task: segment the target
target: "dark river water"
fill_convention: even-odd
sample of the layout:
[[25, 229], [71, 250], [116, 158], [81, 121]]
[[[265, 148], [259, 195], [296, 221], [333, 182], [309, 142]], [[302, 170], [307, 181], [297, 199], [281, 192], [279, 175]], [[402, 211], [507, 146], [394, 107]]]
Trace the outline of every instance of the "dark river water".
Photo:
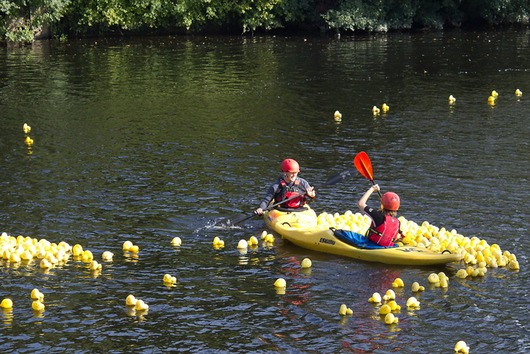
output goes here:
[[[86, 263], [75, 259], [43, 271], [37, 261], [15, 263], [0, 259], [0, 299], [13, 299], [13, 309], [0, 312], [0, 352], [5, 353], [152, 353], [173, 352], [196, 353], [452, 353], [457, 340], [465, 341], [473, 353], [524, 353], [530, 351], [528, 284], [530, 137], [530, 31], [394, 34], [360, 37], [167, 37], [38, 43], [26, 48], [0, 48], [0, 232], [84, 246], [103, 266], [101, 273], [91, 273]], [[238, 252], [239, 240], [261, 235], [266, 225], [257, 216], [240, 228], [206, 227], [218, 219], [255, 210], [269, 185], [279, 175], [281, 161], [289, 156], [301, 162], [302, 176], [318, 187], [331, 175], [353, 167], [353, 157], [360, 151], [366, 151], [372, 162], [375, 183], [402, 196], [401, 215], [420, 224], [426, 222], [498, 245], [517, 256], [521, 270], [490, 269], [485, 277], [461, 279], [454, 276], [461, 263], [437, 267], [405, 267], [363, 262], [301, 249], [276, 237], [275, 245]], [[312, 205], [318, 213], [351, 211], [371, 182], [359, 175], [339, 184], [317, 188], [318, 198]], [[399, 324], [388, 326], [380, 319], [378, 308], [367, 301], [374, 292], [385, 293], [397, 276], [404, 280], [405, 287], [397, 292]], [[419, 297], [421, 309], [410, 311], [404, 306], [415, 280], [427, 288]], [[128, 312], [124, 301], [130, 293], [149, 304], [147, 313]], [[451, 280], [446, 290], [428, 286], [428, 274], [444, 271]], [[30, 293], [36, 287], [45, 295], [45, 312], [33, 313]], [[141, 247], [137, 257], [121, 250], [126, 239]], [[277, 293], [272, 283], [281, 276], [288, 282], [285, 294]], [[162, 280], [166, 273], [178, 277], [176, 286], [166, 286]], [[341, 317], [338, 313], [341, 303], [353, 309], [353, 316]], [[390, 111], [373, 116], [372, 106], [390, 105]], [[225, 248], [214, 249], [211, 242], [216, 235], [225, 241]], [[314, 264], [310, 270], [302, 270], [299, 263], [308, 256]], [[113, 262], [101, 261], [104, 250], [114, 252]], [[493, 89], [500, 94], [494, 105], [487, 104]], [[170, 244], [174, 236], [183, 239], [180, 248]], [[337, 109], [343, 114], [339, 124], [332, 117]], [[23, 131], [24, 122], [33, 128], [28, 134]], [[449, 94], [457, 100], [450, 106]]]

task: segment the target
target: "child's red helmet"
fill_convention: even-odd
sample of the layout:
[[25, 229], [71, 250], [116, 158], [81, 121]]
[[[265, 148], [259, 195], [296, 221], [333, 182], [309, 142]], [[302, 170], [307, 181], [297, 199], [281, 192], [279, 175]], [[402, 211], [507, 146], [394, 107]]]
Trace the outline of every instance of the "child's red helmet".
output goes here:
[[395, 193], [391, 192], [386, 192], [382, 197], [381, 201], [383, 208], [392, 211], [396, 211], [399, 209], [400, 205], [400, 200], [399, 196]]
[[285, 159], [282, 163], [282, 171], [285, 172], [300, 172], [300, 170], [298, 162], [292, 159]]

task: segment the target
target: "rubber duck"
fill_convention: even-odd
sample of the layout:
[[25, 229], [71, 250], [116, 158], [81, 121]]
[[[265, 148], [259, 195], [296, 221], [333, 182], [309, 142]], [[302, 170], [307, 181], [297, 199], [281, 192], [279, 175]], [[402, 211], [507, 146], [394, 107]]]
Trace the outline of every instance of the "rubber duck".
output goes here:
[[93, 258], [93, 255], [91, 251], [89, 250], [85, 250], [82, 255], [82, 259], [83, 261], [89, 263], [87, 262], [92, 262]]
[[133, 243], [132, 242], [127, 240], [127, 241], [124, 242], [122, 247], [123, 251], [128, 251], [133, 245]]
[[265, 238], [264, 237], [264, 242], [269, 243], [274, 243], [275, 239], [273, 235], [271, 234], [267, 234]]
[[7, 298], [4, 298], [0, 303], [0, 308], [9, 309], [11, 309], [13, 307], [13, 303], [11, 299]]
[[48, 269], [52, 267], [53, 265], [48, 260], [44, 258], [44, 259], [41, 260], [40, 264], [40, 268], [44, 269]]
[[383, 103], [381, 110], [384, 112], [388, 112], [390, 108], [386, 103]]
[[498, 96], [498, 93], [494, 90], [491, 92], [491, 96], [495, 98], [499, 97]]
[[128, 250], [128, 252], [133, 253], [138, 253], [139, 251], [139, 246], [137, 245], [132, 245]]
[[127, 296], [126, 301], [126, 305], [129, 306], [135, 306], [137, 302], [137, 299], [131, 294]]
[[171, 242], [173, 244], [171, 245], [177, 246], [181, 246], [182, 242], [181, 238], [179, 237], [174, 237]]
[[334, 115], [334, 119], [336, 122], [340, 122], [342, 118], [342, 114], [337, 110], [338, 111], [335, 111]]
[[284, 288], [286, 287], [286, 283], [285, 279], [281, 278], [279, 278], [275, 281], [274, 286], [277, 288]]
[[381, 299], [381, 295], [377, 292], [374, 292], [371, 298], [368, 299], [369, 302], [376, 303], [381, 303], [382, 297]]
[[344, 304], [343, 303], [340, 307], [339, 311], [339, 315], [344, 316], [348, 315], [352, 315], [353, 313], [353, 311]]
[[177, 282], [177, 278], [169, 274], [165, 274], [163, 278], [163, 282], [167, 284], [175, 284]]
[[394, 300], [395, 298], [395, 292], [391, 289], [389, 289], [383, 297], [383, 300], [387, 301], [390, 300]]
[[454, 349], [456, 353], [461, 353], [468, 354], [469, 352], [469, 348], [465, 342], [464, 341], [461, 341], [457, 342]]
[[389, 313], [385, 316], [384, 320], [385, 324], [391, 325], [392, 324], [397, 324], [398, 322], [398, 318], [391, 313]]
[[387, 304], [383, 305], [382, 305], [379, 310], [380, 315], [385, 315], [389, 313], [391, 313], [392, 310], [391, 307]]
[[112, 261], [113, 259], [114, 254], [113, 253], [109, 251], [105, 251], [104, 253], [103, 251], [102, 257], [103, 261]]
[[310, 268], [312, 265], [312, 261], [308, 258], [304, 258], [301, 264], [301, 267], [304, 268]]
[[412, 285], [412, 292], [420, 292], [425, 290], [426, 289], [422, 286], [420, 286], [418, 282], [414, 282]]
[[38, 300], [42, 302], [43, 302], [44, 298], [44, 294], [40, 292], [37, 288], [36, 288], [31, 291], [31, 295], [30, 295], [33, 300]]
[[521, 95], [522, 97], [522, 91], [520, 89], [516, 89], [515, 94], [515, 95], [520, 97]]
[[496, 98], [493, 96], [489, 96], [488, 98], [488, 102], [490, 105], [494, 105], [495, 103]]
[[72, 252], [75, 257], [80, 256], [83, 254], [83, 247], [81, 245], [77, 244], [73, 246], [72, 251]]
[[393, 300], [388, 302], [388, 306], [390, 307], [392, 311], [399, 311], [401, 308], [401, 306], [397, 304], [397, 302]]
[[248, 245], [252, 247], [252, 246], [256, 246], [258, 245], [258, 241], [256, 237], [255, 236], [251, 236], [247, 243], [248, 243]]
[[509, 260], [508, 266], [510, 270], [519, 270], [520, 266], [519, 268], [519, 262], [516, 260], [511, 260], [510, 262]]
[[137, 300], [135, 306], [135, 310], [139, 311], [143, 311], [148, 310], [149, 306], [142, 300]]
[[23, 128], [24, 133], [28, 134], [31, 130], [31, 127], [26, 123], [24, 123]]
[[402, 279], [400, 278], [396, 278], [394, 282], [392, 284], [393, 287], [397, 288], [404, 287], [404, 283]]
[[414, 297], [410, 297], [407, 301], [407, 307], [412, 308], [418, 308], [420, 306], [420, 302]]
[[268, 234], [267, 231], [263, 231], [261, 235], [261, 239], [264, 240]]
[[45, 305], [39, 301], [37, 300], [36, 300], [32, 302], [32, 307], [34, 311], [39, 312], [43, 312], [45, 309]]
[[431, 273], [428, 277], [428, 279], [429, 283], [434, 284], [439, 282], [440, 280], [438, 274], [434, 273]]
[[240, 240], [237, 246], [238, 249], [246, 249], [248, 246], [248, 244], [246, 240], [242, 239], [243, 240]]
[[215, 249], [216, 248], [224, 247], [224, 241], [220, 239], [220, 238], [216, 236], [213, 241], [213, 245]]
[[456, 274], [456, 277], [463, 279], [465, 279], [468, 275], [467, 271], [465, 270], [467, 269], [459, 269]]
[[450, 104], [452, 104], [456, 102], [456, 98], [452, 95], [449, 95], [449, 99], [448, 100]]
[[34, 142], [34, 140], [28, 136], [27, 136], [25, 140], [26, 145], [32, 145]]
[[378, 115], [380, 114], [380, 110], [377, 106], [373, 106], [372, 110], [373, 114], [374, 115]]
[[89, 265], [89, 269], [92, 271], [101, 271], [102, 267], [101, 263], [100, 265], [96, 260], [93, 260]]

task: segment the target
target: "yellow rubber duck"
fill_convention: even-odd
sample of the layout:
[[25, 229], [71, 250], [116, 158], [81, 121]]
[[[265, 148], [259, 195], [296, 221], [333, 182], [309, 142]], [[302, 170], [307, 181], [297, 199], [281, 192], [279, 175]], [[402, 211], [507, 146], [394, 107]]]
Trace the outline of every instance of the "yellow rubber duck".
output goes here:
[[388, 313], [385, 317], [384, 322], [389, 325], [393, 324], [397, 324], [398, 322], [398, 318], [391, 313]]
[[124, 242], [122, 247], [123, 251], [128, 251], [133, 245], [134, 244], [130, 241], [128, 240]]
[[388, 112], [390, 108], [386, 103], [383, 103], [381, 110], [384, 112]]
[[301, 267], [304, 268], [310, 268], [312, 265], [312, 261], [308, 258], [304, 258], [301, 264]]
[[488, 102], [490, 105], [494, 105], [495, 103], [496, 98], [493, 96], [489, 96], [488, 98]]
[[392, 311], [391, 307], [387, 304], [381, 306], [379, 311], [380, 315], [386, 315]]
[[173, 244], [171, 245], [177, 246], [181, 246], [182, 242], [181, 238], [179, 237], [174, 237], [171, 242]]
[[376, 303], [381, 303], [382, 297], [381, 299], [381, 295], [377, 292], [376, 292], [374, 293], [373, 293], [372, 297], [368, 299], [369, 302]]
[[107, 261], [108, 262], [113, 260], [114, 253], [113, 255], [113, 253], [109, 251], [105, 251], [104, 253], [103, 251], [102, 257], [103, 261]]
[[393, 300], [388, 302], [388, 306], [390, 307], [392, 311], [399, 311], [401, 308], [401, 306], [397, 304], [397, 302]]
[[454, 349], [456, 353], [460, 353], [467, 354], [469, 353], [469, 348], [465, 342], [464, 341], [461, 341], [457, 342]]
[[378, 115], [380, 114], [380, 110], [377, 106], [373, 106], [372, 110], [373, 114], [374, 115]]
[[392, 284], [393, 287], [397, 288], [404, 287], [404, 283], [402, 279], [400, 278], [396, 278], [394, 282]]
[[456, 274], [456, 277], [463, 279], [465, 279], [468, 275], [468, 271], [467, 273], [466, 269], [459, 269]]
[[258, 241], [256, 237], [255, 236], [251, 236], [247, 243], [248, 243], [248, 245], [252, 247], [252, 246], [256, 246], [258, 245]]
[[43, 312], [45, 309], [45, 305], [39, 301], [37, 300], [36, 300], [32, 302], [32, 307], [34, 311], [39, 312]]
[[274, 286], [277, 288], [284, 288], [286, 287], [286, 283], [285, 279], [281, 278], [279, 278], [275, 281]]
[[522, 97], [522, 91], [520, 89], [516, 89], [515, 94], [515, 95], [520, 97], [521, 95]]
[[31, 291], [31, 295], [30, 295], [33, 300], [37, 300], [43, 302], [44, 300], [44, 294], [41, 292], [36, 288]]
[[224, 241], [220, 239], [220, 238], [216, 236], [213, 241], [213, 247], [215, 248], [219, 248], [224, 247]]
[[335, 111], [334, 115], [334, 119], [336, 122], [340, 122], [342, 118], [342, 114], [337, 110], [338, 111]]
[[142, 300], [137, 300], [137, 301], [135, 305], [135, 310], [139, 311], [143, 311], [148, 310], [149, 306]]
[[48, 269], [52, 267], [53, 265], [48, 260], [44, 258], [44, 259], [41, 260], [40, 264], [40, 268], [44, 269]]
[[448, 99], [449, 103], [452, 104], [456, 102], [456, 98], [452, 95], [450, 95]]
[[391, 289], [389, 289], [385, 294], [383, 297], [383, 300], [387, 301], [390, 300], [394, 300], [396, 296], [394, 291]]
[[339, 315], [344, 316], [348, 315], [352, 315], [353, 313], [353, 311], [344, 304], [343, 303], [340, 307], [339, 311]]
[[27, 134], [31, 131], [31, 127], [26, 123], [24, 123], [23, 127], [23, 131]]
[[428, 277], [428, 279], [429, 283], [434, 284], [439, 282], [440, 280], [438, 274], [434, 273], [431, 273]]
[[126, 301], [126, 305], [129, 306], [135, 306], [137, 302], [137, 299], [131, 294], [127, 296]]
[[13, 303], [11, 299], [7, 298], [6, 298], [1, 301], [3, 302], [0, 302], [0, 308], [9, 309], [11, 309], [13, 307]]
[[248, 248], [248, 242], [246, 240], [242, 239], [243, 240], [240, 240], [237, 246], [238, 249], [244, 249]]
[[425, 290], [426, 289], [422, 286], [420, 286], [418, 282], [414, 282], [412, 285], [412, 292], [420, 292]]
[[100, 265], [96, 260], [93, 260], [89, 265], [89, 269], [92, 271], [101, 271], [102, 267], [101, 263]]
[[177, 282], [177, 278], [169, 274], [165, 274], [163, 280], [164, 283], [169, 284], [175, 284]]
[[72, 249], [72, 254], [73, 252], [74, 257], [81, 256], [83, 253], [83, 247], [81, 245], [77, 244], [75, 245], [74, 245]]
[[28, 136], [27, 136], [25, 140], [26, 145], [32, 145], [34, 142], [34, 140]]
[[412, 308], [418, 308], [420, 306], [420, 302], [414, 297], [410, 297], [407, 301], [407, 307]]
[[132, 253], [136, 253], [135, 254], [139, 252], [139, 246], [137, 245], [132, 245], [128, 250], [128, 252]]
[[498, 93], [494, 90], [491, 92], [491, 96], [495, 98], [499, 97], [498, 96]]

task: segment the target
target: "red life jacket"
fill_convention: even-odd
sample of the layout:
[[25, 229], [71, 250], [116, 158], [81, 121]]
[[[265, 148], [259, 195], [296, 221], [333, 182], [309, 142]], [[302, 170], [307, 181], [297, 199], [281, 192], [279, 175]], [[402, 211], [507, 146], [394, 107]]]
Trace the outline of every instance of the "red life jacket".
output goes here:
[[400, 224], [399, 220], [389, 215], [385, 215], [385, 222], [378, 226], [374, 228], [370, 227], [367, 235], [370, 240], [384, 247], [394, 246], [394, 240], [396, 239], [400, 229]]
[[280, 194], [278, 201], [281, 201], [300, 194], [300, 198], [294, 198], [280, 205], [280, 207], [285, 208], [298, 208], [303, 206], [305, 202], [305, 195], [299, 187], [300, 182], [297, 178], [292, 186], [288, 186], [286, 182], [283, 179], [280, 183], [280, 189], [281, 187]]

